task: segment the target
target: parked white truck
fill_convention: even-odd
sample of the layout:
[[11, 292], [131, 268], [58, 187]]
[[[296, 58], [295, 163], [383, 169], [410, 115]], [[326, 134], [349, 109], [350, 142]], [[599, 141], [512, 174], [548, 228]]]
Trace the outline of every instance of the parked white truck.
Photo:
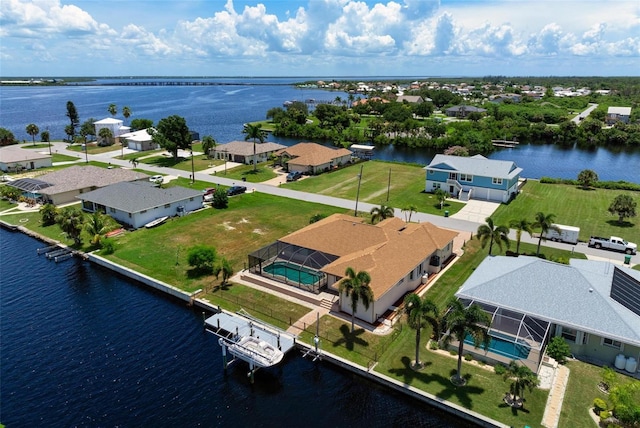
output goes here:
[[543, 235], [543, 238], [548, 239], [554, 241], [559, 241], [573, 244], [577, 244], [579, 236], [580, 231], [579, 227], [570, 226], [558, 224], [552, 224], [555, 229], [551, 229]]
[[607, 238], [592, 236], [589, 241], [588, 246], [590, 247], [594, 247], [598, 249], [602, 248], [611, 250], [624, 252], [628, 254], [636, 254], [637, 250], [637, 244], [629, 242], [619, 237], [612, 236], [609, 238]]

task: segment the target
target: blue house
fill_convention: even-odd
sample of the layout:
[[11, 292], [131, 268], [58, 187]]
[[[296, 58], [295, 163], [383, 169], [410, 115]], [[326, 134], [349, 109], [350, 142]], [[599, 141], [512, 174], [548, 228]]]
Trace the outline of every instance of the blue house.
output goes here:
[[479, 155], [471, 157], [465, 157], [437, 154], [427, 167], [425, 192], [433, 192], [440, 187], [452, 196], [462, 200], [474, 199], [501, 202], [507, 202], [513, 194], [517, 193], [518, 183], [522, 170], [513, 161], [491, 160]]

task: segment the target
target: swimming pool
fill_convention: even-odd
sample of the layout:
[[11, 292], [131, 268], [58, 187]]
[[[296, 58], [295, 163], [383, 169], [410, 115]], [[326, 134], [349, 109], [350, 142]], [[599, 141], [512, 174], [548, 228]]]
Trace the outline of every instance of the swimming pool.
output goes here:
[[[527, 359], [531, 350], [531, 346], [521, 339], [516, 343], [513, 342], [513, 338], [509, 340], [507, 336], [494, 331], [490, 332], [491, 340], [487, 350], [494, 353], [504, 356], [508, 358], [517, 360], [520, 359]], [[467, 336], [465, 339], [465, 343], [473, 346], [474, 342], [472, 336]], [[480, 349], [484, 349], [481, 345]]]
[[273, 275], [283, 277], [292, 282], [308, 286], [311, 286], [318, 282], [322, 277], [322, 275], [316, 271], [311, 270], [299, 265], [285, 261], [277, 261], [265, 267], [264, 266], [263, 271]]

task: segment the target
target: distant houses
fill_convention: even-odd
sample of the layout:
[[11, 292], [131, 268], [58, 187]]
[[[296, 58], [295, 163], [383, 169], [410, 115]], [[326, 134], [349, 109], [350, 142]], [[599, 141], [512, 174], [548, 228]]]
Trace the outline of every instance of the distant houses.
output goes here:
[[472, 113], [477, 113], [482, 114], [486, 113], [486, 109], [476, 107], [472, 106], [462, 105], [457, 105], [459, 106], [454, 106], [446, 109], [445, 112], [448, 117], [452, 117], [461, 119], [465, 119]]
[[437, 154], [426, 168], [426, 179], [425, 192], [433, 192], [439, 189], [443, 189], [452, 196], [461, 200], [476, 199], [506, 203], [517, 194], [518, 184], [522, 170], [512, 161], [490, 160], [481, 155], [476, 155], [472, 157], [467, 157]]
[[[246, 164], [248, 165], [253, 164], [254, 158], [254, 143], [250, 141], [233, 141], [228, 143], [218, 145], [209, 152], [210, 156], [217, 159]], [[286, 148], [286, 146], [277, 143], [269, 142], [255, 144], [255, 153], [256, 163], [267, 161], [271, 155], [279, 150]]]
[[117, 138], [123, 134], [128, 132], [132, 129], [127, 126], [123, 126], [123, 121], [118, 119], [112, 118], [106, 118], [101, 120], [94, 122], [95, 130], [95, 134], [97, 138], [99, 138], [100, 130], [105, 128], [109, 130], [113, 138]]

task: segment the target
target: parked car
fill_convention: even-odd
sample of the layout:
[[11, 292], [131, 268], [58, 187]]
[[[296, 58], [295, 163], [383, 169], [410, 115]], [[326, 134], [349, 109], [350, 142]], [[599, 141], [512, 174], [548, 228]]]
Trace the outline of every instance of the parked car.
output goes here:
[[302, 174], [298, 171], [292, 171], [287, 174], [286, 179], [287, 182], [295, 181], [301, 178], [302, 176]]
[[149, 178], [149, 181], [156, 184], [162, 184], [163, 182], [163, 176], [161, 175], [154, 175]]
[[609, 238], [593, 236], [589, 239], [588, 247], [594, 247], [597, 249], [605, 249], [624, 252], [627, 254], [631, 254], [635, 255], [637, 251], [637, 246], [635, 243], [629, 242], [619, 237], [613, 236]]
[[231, 186], [227, 191], [227, 195], [230, 196], [241, 194], [246, 192], [247, 188], [243, 186]]
[[216, 191], [216, 188], [206, 188], [203, 194], [203, 200], [206, 202], [212, 202], [213, 200], [214, 195]]

